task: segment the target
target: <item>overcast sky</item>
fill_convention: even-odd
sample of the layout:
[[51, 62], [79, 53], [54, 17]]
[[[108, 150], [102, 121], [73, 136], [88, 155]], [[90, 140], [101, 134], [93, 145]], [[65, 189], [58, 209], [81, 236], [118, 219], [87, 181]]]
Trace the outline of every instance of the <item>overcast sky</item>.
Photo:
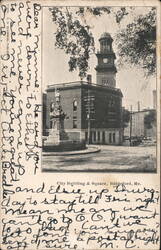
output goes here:
[[[63, 83], [73, 81], [79, 81], [80, 79], [77, 72], [72, 73], [68, 71], [68, 57], [62, 50], [54, 48], [55, 38], [54, 34], [56, 27], [52, 21], [51, 14], [46, 6], [43, 10], [43, 28], [42, 51], [42, 59], [43, 73], [42, 77], [43, 87], [44, 92], [47, 86], [47, 85], [54, 84]], [[137, 102], [140, 101], [141, 109], [151, 107], [153, 107], [152, 92], [156, 87], [156, 81], [155, 77], [151, 77], [145, 80], [142, 70], [136, 68], [130, 65], [128, 65], [123, 68], [118, 70], [116, 77], [116, 87], [121, 89], [123, 96], [123, 104], [126, 108], [130, 108], [130, 104], [133, 106], [133, 110], [137, 110]], [[127, 15], [121, 24], [121, 26], [117, 25], [115, 21], [114, 16], [110, 15], [104, 15], [100, 17], [94, 17], [88, 15], [88, 23], [92, 28], [92, 32], [94, 36], [95, 42], [96, 52], [99, 48], [99, 44], [98, 40], [103, 32], [109, 32], [113, 38], [114, 38], [119, 29], [126, 26], [126, 24], [130, 23], [138, 14], [143, 14], [147, 11], [148, 7], [136, 7], [130, 15]], [[94, 53], [90, 59], [89, 64], [90, 68], [89, 73], [92, 74], [92, 82], [96, 84], [96, 74], [95, 67], [97, 63], [97, 59]], [[114, 39], [113, 46], [114, 51], [117, 58], [117, 48]], [[117, 67], [117, 60], [116, 65]]]

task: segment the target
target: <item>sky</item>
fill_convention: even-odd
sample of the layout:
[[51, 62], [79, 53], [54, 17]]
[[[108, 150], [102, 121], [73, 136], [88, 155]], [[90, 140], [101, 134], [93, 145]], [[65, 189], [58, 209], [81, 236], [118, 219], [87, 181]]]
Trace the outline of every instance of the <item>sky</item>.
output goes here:
[[[62, 50], [55, 48], [55, 38], [54, 34], [56, 27], [52, 20], [51, 14], [47, 6], [43, 10], [43, 28], [42, 51], [42, 88], [44, 92], [47, 87], [47, 85], [77, 81], [81, 80], [80, 79], [77, 71], [69, 72], [68, 63], [68, 56]], [[156, 87], [156, 78], [154, 77], [145, 78], [142, 70], [131, 65], [123, 65], [125, 66], [117, 71], [116, 78], [116, 87], [121, 89], [123, 96], [123, 106], [130, 109], [131, 105], [133, 110], [137, 110], [139, 101], [141, 109], [153, 107], [153, 97], [152, 92]], [[95, 41], [95, 47], [96, 51], [99, 50], [99, 42], [98, 40], [103, 32], [109, 32], [113, 38], [115, 37], [120, 28], [124, 28], [129, 23], [138, 15], [146, 13], [149, 7], [135, 7], [131, 13], [124, 18], [120, 25], [116, 24], [114, 17], [114, 15], [103, 15], [100, 17], [95, 17], [88, 15], [86, 18], [87, 23], [92, 27], [92, 31]], [[92, 54], [89, 63], [90, 68], [88, 73], [92, 75], [92, 82], [96, 84], [96, 72], [94, 68], [97, 64], [97, 59], [95, 54]], [[117, 58], [117, 47], [114, 39], [113, 42], [113, 49], [115, 53]], [[117, 60], [116, 61], [116, 68], [117, 66]]]

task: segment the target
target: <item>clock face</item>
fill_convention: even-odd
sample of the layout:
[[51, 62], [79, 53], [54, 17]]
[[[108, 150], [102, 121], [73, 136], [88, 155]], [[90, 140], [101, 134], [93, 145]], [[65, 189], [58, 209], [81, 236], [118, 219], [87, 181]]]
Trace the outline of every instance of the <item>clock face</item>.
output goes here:
[[109, 59], [107, 58], [103, 58], [103, 62], [106, 63], [110, 62], [109, 61]]

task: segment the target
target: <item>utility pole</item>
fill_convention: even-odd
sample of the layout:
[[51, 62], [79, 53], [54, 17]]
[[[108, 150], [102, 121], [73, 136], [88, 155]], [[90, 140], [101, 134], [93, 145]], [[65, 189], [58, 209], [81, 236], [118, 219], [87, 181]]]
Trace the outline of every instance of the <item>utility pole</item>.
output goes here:
[[130, 107], [130, 146], [132, 146], [132, 104]]
[[87, 96], [84, 97], [84, 100], [86, 104], [85, 103], [87, 118], [86, 117], [87, 121], [87, 143], [90, 144], [91, 142], [91, 121], [94, 120], [96, 120], [92, 118], [92, 114], [95, 112], [91, 110], [95, 109], [94, 108], [94, 103], [93, 103], [95, 99], [94, 95], [91, 95], [91, 92], [89, 88], [88, 87]]
[[87, 108], [88, 106], [87, 111], [88, 109], [87, 113], [88, 127], [88, 137], [87, 142], [88, 140], [88, 146], [90, 143], [90, 91], [88, 88], [87, 102]]

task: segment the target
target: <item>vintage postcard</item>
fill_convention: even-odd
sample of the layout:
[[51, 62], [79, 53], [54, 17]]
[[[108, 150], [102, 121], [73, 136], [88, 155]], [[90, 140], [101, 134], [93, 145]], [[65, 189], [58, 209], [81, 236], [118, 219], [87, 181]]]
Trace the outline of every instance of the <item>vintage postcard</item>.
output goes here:
[[11, 1], [3, 0], [0, 4], [0, 27], [1, 39], [0, 64], [1, 74], [0, 78], [1, 98], [1, 181], [1, 249], [29, 250], [62, 249], [88, 250], [107, 249], [123, 250], [128, 249], [159, 250], [160, 244], [160, 85], [160, 62], [161, 40], [160, 25], [161, 21], [160, 2], [156, 0], [135, 1], [83, 0], [77, 1], [49, 0]]

